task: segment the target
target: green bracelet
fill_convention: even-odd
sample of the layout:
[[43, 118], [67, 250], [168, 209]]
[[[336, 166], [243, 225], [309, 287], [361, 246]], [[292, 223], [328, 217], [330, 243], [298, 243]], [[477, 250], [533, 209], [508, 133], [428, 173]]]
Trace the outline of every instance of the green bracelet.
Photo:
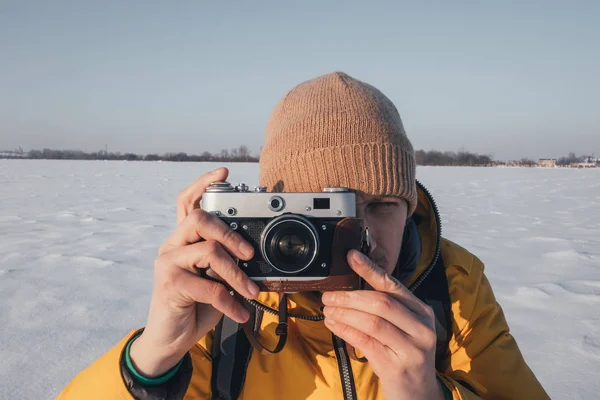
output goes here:
[[155, 378], [148, 378], [142, 375], [136, 370], [130, 357], [130, 348], [133, 341], [137, 339], [142, 333], [138, 333], [137, 335], [133, 336], [127, 344], [125, 351], [125, 363], [128, 370], [139, 384], [150, 386], [157, 386], [163, 384], [172, 378], [176, 374], [180, 367], [183, 362], [183, 357], [178, 364], [168, 371], [163, 375]]

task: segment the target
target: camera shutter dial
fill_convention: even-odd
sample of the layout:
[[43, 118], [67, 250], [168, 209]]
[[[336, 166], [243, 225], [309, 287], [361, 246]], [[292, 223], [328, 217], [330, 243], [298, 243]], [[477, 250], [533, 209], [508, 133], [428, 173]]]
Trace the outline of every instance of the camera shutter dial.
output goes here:
[[229, 182], [225, 181], [215, 181], [217, 182], [212, 182], [206, 190], [206, 192], [231, 192], [235, 190], [231, 184]]

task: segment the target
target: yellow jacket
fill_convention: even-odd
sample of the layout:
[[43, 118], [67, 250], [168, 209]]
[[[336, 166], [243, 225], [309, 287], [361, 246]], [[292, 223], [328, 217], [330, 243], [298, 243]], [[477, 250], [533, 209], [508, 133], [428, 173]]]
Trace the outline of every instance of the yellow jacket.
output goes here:
[[[441, 252], [446, 268], [453, 319], [448, 358], [438, 376], [451, 392], [453, 399], [545, 399], [549, 398], [524, 360], [515, 340], [511, 335], [501, 307], [496, 301], [491, 287], [485, 276], [483, 263], [475, 256], [451, 241], [441, 239]], [[287, 343], [282, 351], [275, 355], [263, 355], [256, 351], [252, 354], [240, 399], [288, 400], [301, 399], [324, 400], [343, 398], [342, 383], [330, 332], [321, 320], [317, 322], [290, 318]], [[99, 359], [76, 376], [58, 396], [58, 400], [87, 399], [133, 399], [121, 375], [120, 361], [126, 344], [135, 331], [131, 332]], [[419, 227], [422, 244], [421, 258], [413, 275], [405, 284], [409, 286], [427, 269], [435, 254], [440, 228], [436, 216], [435, 204], [424, 190], [419, 187], [419, 203], [416, 213], [421, 220]], [[193, 368], [193, 374], [184, 399], [211, 399], [211, 357], [212, 331], [190, 350]], [[384, 399], [378, 380], [367, 363], [363, 363], [352, 359], [351, 364], [358, 399]], [[304, 295], [290, 295], [289, 308], [291, 315], [319, 315], [319, 308]], [[277, 340], [273, 328], [277, 323], [277, 316], [265, 313], [259, 340], [268, 348], [275, 347]], [[279, 296], [273, 293], [261, 293], [258, 301], [277, 309]]]

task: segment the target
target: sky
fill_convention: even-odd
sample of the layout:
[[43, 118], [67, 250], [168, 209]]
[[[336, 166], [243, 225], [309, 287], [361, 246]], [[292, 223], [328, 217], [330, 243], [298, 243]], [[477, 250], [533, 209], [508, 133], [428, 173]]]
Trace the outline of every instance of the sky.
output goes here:
[[109, 151], [145, 153], [218, 151], [246, 145], [256, 155], [262, 147], [267, 118], [278, 101], [298, 83], [338, 70], [378, 87], [397, 106], [414, 149], [467, 150], [491, 155], [497, 159], [561, 157], [569, 152], [600, 155], [600, 1], [431, 1], [427, 2], [379, 1], [226, 2], [192, 1], [54, 1], [0, 0], [0, 150], [53, 148], [96, 151], [108, 146]]

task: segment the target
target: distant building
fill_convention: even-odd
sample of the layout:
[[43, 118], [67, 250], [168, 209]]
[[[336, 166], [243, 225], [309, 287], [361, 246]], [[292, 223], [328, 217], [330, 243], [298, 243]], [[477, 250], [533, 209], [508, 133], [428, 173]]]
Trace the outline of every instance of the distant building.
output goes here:
[[557, 159], [539, 159], [538, 165], [539, 167], [552, 168], [556, 167], [557, 163]]

